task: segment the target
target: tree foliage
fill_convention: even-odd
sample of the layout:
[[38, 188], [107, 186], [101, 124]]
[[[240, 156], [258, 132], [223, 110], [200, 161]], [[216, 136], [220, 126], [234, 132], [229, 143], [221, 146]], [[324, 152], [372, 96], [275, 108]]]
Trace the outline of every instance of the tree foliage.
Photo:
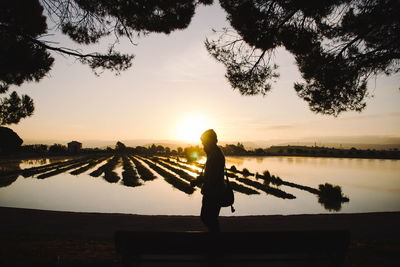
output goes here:
[[[336, 116], [344, 111], [351, 110], [361, 111], [365, 106], [365, 100], [368, 95], [367, 82], [371, 76], [383, 73], [390, 75], [399, 71], [400, 48], [400, 1], [393, 0], [220, 0], [221, 7], [227, 12], [227, 17], [232, 29], [224, 29], [219, 38], [206, 41], [206, 48], [215, 58], [226, 66], [226, 76], [234, 89], [238, 89], [242, 95], [266, 94], [272, 87], [271, 83], [279, 77], [276, 66], [271, 57], [278, 47], [283, 47], [293, 54], [303, 79], [294, 84], [294, 89], [301, 98], [308, 102], [312, 111]], [[175, 30], [185, 29], [190, 23], [197, 6], [213, 4], [212, 0], [8, 0], [1, 0], [0, 6], [0, 94], [6, 94], [12, 85], [19, 86], [25, 82], [41, 80], [52, 68], [54, 59], [50, 52], [70, 56], [87, 65], [97, 74], [104, 70], [110, 70], [117, 74], [131, 67], [134, 55], [122, 53], [116, 48], [121, 38], [127, 38], [136, 46], [135, 39], [155, 32], [167, 34]], [[18, 96], [15, 92], [1, 99], [0, 124], [18, 123], [20, 119], [33, 114], [33, 101], [27, 95]], [[47, 40], [50, 27], [52, 31], [60, 31], [81, 47], [98, 43], [101, 38], [108, 37], [112, 40], [106, 50], [84, 53], [82, 49], [68, 48]], [[12, 109], [9, 103], [18, 103]]]
[[25, 95], [19, 96], [14, 90], [9, 97], [5, 97], [0, 100], [0, 125], [14, 124], [18, 123], [21, 119], [32, 115], [34, 110], [33, 100], [29, 96]]
[[[133, 44], [135, 37], [155, 32], [167, 34], [175, 30], [187, 28], [193, 16], [196, 6], [200, 4], [212, 4], [209, 0], [181, 0], [175, 1], [167, 0], [38, 0], [1, 0], [0, 5], [0, 76], [0, 94], [6, 93], [11, 85], [20, 86], [23, 82], [38, 81], [44, 77], [50, 70], [54, 61], [50, 51], [73, 57], [83, 64], [87, 64], [96, 74], [103, 70], [111, 70], [117, 74], [131, 67], [134, 55], [121, 53], [115, 49], [115, 45], [119, 42], [121, 37], [127, 37]], [[50, 22], [52, 29], [60, 31], [79, 45], [87, 45], [97, 43], [104, 37], [115, 37], [113, 41], [105, 52], [83, 53], [79, 50], [65, 47], [46, 40]], [[20, 119], [31, 115], [33, 111], [33, 101], [27, 96], [21, 96], [21, 109], [11, 109], [2, 105], [17, 100], [15, 93], [8, 98], [3, 96], [1, 111], [0, 124], [18, 123]]]
[[119, 141], [118, 140], [115, 147], [115, 151], [120, 152], [118, 153], [122, 153], [126, 152], [127, 148], [125, 144]]
[[41, 35], [46, 33], [47, 29], [46, 19], [43, 13], [43, 9], [38, 1], [12, 1], [6, 0], [0, 2], [0, 38], [1, 42], [0, 51], [0, 93], [6, 93], [10, 84], [20, 85], [25, 81], [39, 81], [50, 69], [53, 63], [53, 59], [45, 48], [31, 41], [31, 39], [37, 38]]
[[[53, 63], [53, 59], [47, 51], [42, 47], [30, 41], [29, 38], [35, 38], [47, 32], [46, 18], [43, 15], [43, 9], [37, 1], [1, 1], [0, 6], [0, 94], [4, 94], [9, 90], [9, 86], [13, 84], [19, 86], [25, 81], [39, 81], [50, 69]], [[0, 98], [0, 125], [18, 123], [21, 119], [33, 114], [34, 108], [32, 99], [26, 95], [19, 96], [14, 90], [8, 97]]]
[[67, 152], [68, 151], [67, 146], [60, 144], [54, 144], [49, 147], [49, 153], [54, 154], [62, 154]]
[[392, 74], [399, 71], [400, 48], [400, 1], [396, 0], [311, 0], [307, 1], [291, 0], [220, 0], [221, 5], [227, 13], [227, 17], [234, 31], [225, 29], [216, 40], [206, 40], [206, 48], [215, 58], [226, 66], [226, 76], [234, 89], [238, 89], [242, 95], [266, 94], [271, 88], [270, 81], [277, 77], [276, 66], [270, 62], [270, 57], [277, 48], [283, 47], [293, 54], [304, 81], [295, 83], [294, 88], [298, 95], [308, 103], [312, 111], [336, 116], [344, 111], [350, 110], [361, 111], [365, 106], [365, 99], [367, 95], [367, 82], [370, 77], [381, 73]]

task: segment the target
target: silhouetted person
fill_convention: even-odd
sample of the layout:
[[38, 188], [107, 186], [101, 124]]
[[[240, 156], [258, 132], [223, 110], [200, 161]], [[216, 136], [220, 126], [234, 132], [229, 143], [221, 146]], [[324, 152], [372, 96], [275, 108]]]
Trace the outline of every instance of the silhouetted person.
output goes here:
[[192, 185], [202, 184], [201, 192], [203, 195], [201, 213], [201, 219], [210, 232], [220, 232], [220, 228], [218, 218], [221, 207], [221, 198], [224, 188], [224, 178], [225, 158], [221, 150], [217, 145], [217, 136], [214, 130], [211, 129], [206, 131], [202, 134], [201, 139], [207, 158], [204, 171], [204, 175], [197, 178], [196, 181], [192, 182]]

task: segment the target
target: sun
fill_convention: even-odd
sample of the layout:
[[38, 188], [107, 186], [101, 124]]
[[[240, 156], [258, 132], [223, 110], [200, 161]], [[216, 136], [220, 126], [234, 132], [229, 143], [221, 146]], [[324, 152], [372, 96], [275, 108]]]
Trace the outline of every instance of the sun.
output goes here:
[[212, 128], [211, 125], [210, 120], [208, 120], [205, 116], [199, 115], [195, 115], [191, 116], [188, 116], [183, 119], [182, 120], [178, 125], [177, 133], [179, 140], [185, 141], [187, 142], [196, 143], [200, 142], [200, 137], [203, 132], [208, 129]]

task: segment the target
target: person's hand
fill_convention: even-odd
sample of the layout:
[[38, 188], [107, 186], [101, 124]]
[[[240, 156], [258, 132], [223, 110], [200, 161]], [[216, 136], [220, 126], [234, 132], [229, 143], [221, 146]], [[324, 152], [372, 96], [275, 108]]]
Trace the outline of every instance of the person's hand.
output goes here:
[[195, 178], [197, 179], [191, 181], [190, 184], [192, 187], [197, 186], [203, 182], [204, 177], [200, 175]]

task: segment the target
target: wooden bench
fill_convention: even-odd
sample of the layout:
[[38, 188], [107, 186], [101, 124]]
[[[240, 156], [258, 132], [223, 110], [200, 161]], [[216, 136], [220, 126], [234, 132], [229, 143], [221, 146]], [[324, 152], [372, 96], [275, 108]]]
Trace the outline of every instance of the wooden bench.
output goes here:
[[347, 231], [338, 231], [333, 231], [254, 232], [224, 232], [216, 234], [204, 232], [137, 232], [119, 231], [115, 233], [115, 241], [116, 249], [124, 266], [231, 266], [339, 266], [343, 265], [351, 234]]

